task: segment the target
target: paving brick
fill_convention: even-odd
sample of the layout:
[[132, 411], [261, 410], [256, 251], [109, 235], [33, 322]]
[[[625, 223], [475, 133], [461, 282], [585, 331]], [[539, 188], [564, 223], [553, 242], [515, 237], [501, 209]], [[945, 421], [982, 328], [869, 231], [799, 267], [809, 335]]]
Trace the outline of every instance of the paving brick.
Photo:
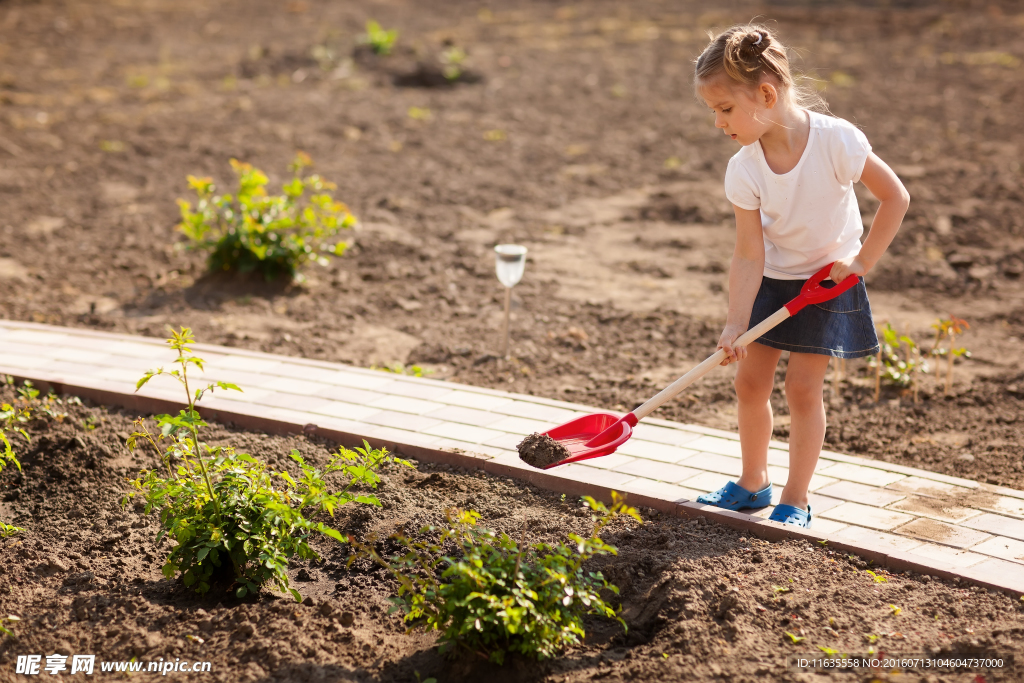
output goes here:
[[436, 446], [441, 439], [439, 437], [428, 435], [421, 433], [397, 428], [381, 426], [375, 429], [374, 437], [383, 440], [391, 441], [397, 444], [401, 444], [415, 446]]
[[352, 404], [366, 405], [387, 395], [378, 392], [342, 386], [332, 385], [321, 385], [322, 387], [315, 395]]
[[703, 492], [708, 492], [717, 490], [723, 486], [729, 481], [736, 479], [722, 474], [711, 472], [702, 472], [702, 473], [688, 479], [678, 482], [679, 485]]
[[971, 506], [983, 510], [1010, 516], [1020, 519], [1024, 519], [1024, 500], [1018, 498], [988, 494], [983, 497], [979, 496], [979, 500], [971, 500]]
[[298, 379], [294, 379], [286, 377], [274, 377], [269, 379], [261, 385], [261, 388], [272, 390], [285, 394], [296, 395], [302, 395], [317, 396], [319, 392], [325, 388], [324, 384], [307, 380]]
[[671, 463], [677, 463], [695, 455], [697, 451], [685, 448], [642, 440], [634, 437], [629, 439], [618, 448], [618, 452], [625, 454], [652, 460]]
[[825, 534], [834, 534], [843, 529], [847, 528], [848, 525], [828, 519], [823, 519], [817, 516], [817, 509], [812, 506], [812, 513], [813, 517], [811, 523], [810, 529]]
[[359, 389], [376, 390], [383, 386], [395, 382], [392, 378], [385, 376], [378, 377], [351, 372], [346, 372], [342, 371], [329, 374], [322, 379], [323, 383], [344, 386]]
[[122, 341], [108, 341], [105, 351], [112, 356], [144, 359], [156, 361], [174, 359], [173, 351], [165, 345], [161, 345]]
[[501, 433], [491, 429], [462, 424], [448, 423], [446, 422], [421, 430], [427, 433], [469, 443], [483, 443], [498, 436]]
[[914, 517], [907, 514], [850, 502], [844, 503], [822, 513], [823, 517], [850, 524], [866, 527], [877, 530], [891, 530], [914, 519]]
[[[280, 408], [311, 413], [319, 413], [330, 406], [333, 402], [325, 398], [287, 394], [276, 392], [270, 392], [269, 395], [258, 401], [259, 404]], [[349, 417], [346, 415], [334, 415], [338, 417]]]
[[964, 576], [978, 580], [991, 582], [1018, 593], [1024, 593], [1024, 573], [1020, 564], [990, 557], [984, 561], [961, 570]]
[[710, 436], [703, 436], [687, 443], [687, 447], [695, 450], [737, 457], [741, 456], [740, 444], [739, 441]]
[[237, 370], [248, 372], [273, 375], [282, 369], [282, 361], [269, 360], [240, 355], [232, 355], [219, 360], [215, 365], [219, 368]]
[[906, 497], [905, 494], [886, 490], [881, 488], [849, 481], [839, 481], [816, 490], [818, 494], [878, 507], [884, 507], [901, 500]]
[[425, 416], [445, 421], [478, 426], [488, 426], [508, 418], [504, 416], [481, 410], [456, 406], [447, 405], [437, 410], [425, 414]]
[[488, 426], [492, 429], [524, 436], [534, 433], [544, 432], [553, 428], [558, 424], [550, 422], [544, 422], [525, 418], [509, 416], [504, 416], [497, 414], [499, 419]]
[[694, 432], [699, 434], [713, 436], [723, 438], [730, 440], [738, 440], [738, 434], [724, 430], [686, 423], [681, 424], [677, 423], [672, 423], [684, 430]]
[[502, 433], [498, 436], [487, 440], [483, 443], [490, 446], [513, 451], [517, 451], [517, 445], [523, 440], [523, 436], [519, 434], [506, 433]]
[[679, 463], [685, 466], [737, 477], [742, 473], [742, 463], [741, 459], [713, 453], [701, 452], [684, 460]]
[[[767, 456], [767, 461], [769, 465], [779, 466], [788, 468], [790, 463], [790, 455], [788, 451], [769, 448]], [[821, 466], [819, 462], [819, 467]]]
[[386, 410], [379, 410], [368, 416], [359, 419], [371, 424], [415, 431], [426, 431], [431, 428], [445, 425], [447, 423], [417, 415]]
[[[246, 403], [259, 403], [274, 392], [256, 388], [241, 391], [221, 390], [219, 389], [214, 392], [214, 396], [218, 399], [231, 402]], [[206, 399], [204, 399], [201, 405], [205, 403]]]
[[490, 396], [490, 395], [456, 389], [435, 400], [442, 403], [488, 411], [493, 411], [497, 408], [512, 403], [512, 400], [502, 397]]
[[918, 540], [884, 532], [865, 528], [860, 526], [851, 525], [834, 533], [837, 540], [844, 540], [866, 548], [882, 552], [893, 551], [912, 552], [914, 548], [921, 546], [922, 542]]
[[280, 366], [276, 368], [272, 368], [267, 374], [273, 376], [317, 382], [323, 384], [329, 383], [329, 379], [338, 372], [337, 370], [323, 367], [303, 364], [295, 362], [282, 362]]
[[991, 534], [1002, 536], [1024, 541], [1024, 521], [989, 513], [984, 513], [976, 517], [960, 522], [960, 526], [987, 532]]
[[1021, 541], [1001, 536], [992, 536], [991, 538], [971, 547], [972, 551], [1000, 558], [1005, 560], [1024, 563], [1024, 541]]
[[886, 507], [890, 509], [906, 512], [922, 517], [956, 524], [982, 514], [979, 510], [950, 504], [935, 498], [912, 495]]
[[558, 473], [562, 476], [568, 476], [576, 480], [600, 486], [616, 489], [635, 479], [633, 475], [586, 466], [584, 463], [572, 463], [558, 468]]
[[838, 463], [817, 471], [820, 474], [835, 478], [874, 486], [883, 487], [906, 478], [906, 475], [893, 473], [880, 469], [845, 463]]
[[908, 476], [885, 487], [888, 489], [923, 496], [928, 496], [938, 498], [943, 498], [960, 493], [969, 493], [970, 489], [916, 476]]
[[900, 535], [910, 536], [924, 540], [961, 548], [967, 548], [993, 537], [986, 533], [949, 524], [932, 519], [918, 518], [900, 527], [897, 531]]
[[936, 560], [948, 563], [956, 567], [968, 567], [987, 560], [988, 556], [963, 549], [950, 547], [926, 542], [910, 551], [910, 555], [917, 555], [928, 560]]
[[71, 336], [67, 334], [51, 332], [46, 332], [28, 329], [17, 329], [7, 335], [6, 340], [10, 341], [36, 345], [47, 348], [54, 348], [73, 344], [73, 340]]
[[69, 361], [82, 364], [99, 365], [106, 365], [115, 360], [107, 353], [90, 350], [74, 348], [50, 348], [47, 355], [52, 358], [59, 360]]
[[35, 369], [40, 368], [52, 362], [52, 359], [44, 356], [31, 356], [4, 352], [0, 357], [0, 368], [9, 369]]
[[[235, 384], [244, 390], [255, 387], [261, 387], [266, 383], [274, 379], [272, 376], [238, 370], [224, 368], [220, 368], [214, 365], [207, 365], [205, 372], [200, 375], [201, 381], [209, 383], [210, 382], [221, 381]], [[165, 363], [164, 367], [169, 369]], [[153, 368], [158, 367], [154, 365]]]
[[616, 453], [590, 459], [586, 461], [589, 466], [596, 467], [602, 469], [614, 469], [632, 462], [636, 462], [636, 458]]
[[814, 520], [817, 520], [821, 513], [841, 505], [844, 501], [824, 495], [820, 495], [814, 492], [808, 492], [808, 502], [811, 507]]
[[621, 485], [624, 493], [633, 493], [673, 502], [677, 502], [685, 500], [693, 501], [702, 492], [668, 483], [641, 478], [637, 478]]
[[414, 414], [424, 414], [442, 408], [443, 404], [424, 400], [392, 395], [386, 395], [371, 402], [368, 406], [393, 411]]
[[639, 477], [671, 483], [677, 483], [702, 473], [700, 469], [653, 461], [637, 459], [615, 468], [618, 471]]
[[680, 446], [696, 440], [700, 438], [701, 434], [693, 432], [663, 427], [640, 422], [633, 429], [634, 437], [646, 441], [659, 443], [674, 446]]
[[454, 391], [450, 388], [440, 387], [429, 385], [424, 385], [413, 381], [397, 380], [392, 383], [386, 384], [376, 389], [379, 392], [427, 400], [443, 402], [441, 399]]
[[491, 408], [493, 412], [516, 417], [527, 418], [556, 424], [560, 424], [577, 417], [574, 411], [542, 404], [523, 401], [513, 401]]

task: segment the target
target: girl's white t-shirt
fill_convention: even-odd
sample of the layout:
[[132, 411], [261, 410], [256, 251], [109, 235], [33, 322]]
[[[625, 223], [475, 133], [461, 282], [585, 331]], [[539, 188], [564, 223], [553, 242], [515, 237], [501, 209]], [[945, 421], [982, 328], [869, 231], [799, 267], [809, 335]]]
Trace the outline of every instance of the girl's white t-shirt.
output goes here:
[[859, 254], [863, 224], [853, 186], [859, 180], [871, 147], [864, 133], [845, 120], [808, 111], [810, 127], [807, 145], [797, 165], [789, 173], [777, 174], [768, 167], [759, 141], [744, 147], [730, 159], [725, 179], [726, 196], [734, 205], [751, 210], [760, 209], [765, 249], [764, 276], [785, 280], [806, 279], [830, 262]]

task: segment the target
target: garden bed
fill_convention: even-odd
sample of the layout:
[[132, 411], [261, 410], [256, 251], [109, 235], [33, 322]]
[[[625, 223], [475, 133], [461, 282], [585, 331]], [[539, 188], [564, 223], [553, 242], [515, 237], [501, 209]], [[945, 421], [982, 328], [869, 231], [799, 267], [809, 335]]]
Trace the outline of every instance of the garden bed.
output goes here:
[[[0, 542], [0, 614], [20, 616], [12, 625], [17, 637], [0, 640], [0, 678], [7, 679], [19, 654], [95, 654], [98, 661], [176, 659], [212, 662], [210, 681], [380, 681], [453, 680], [544, 681], [625, 680], [806, 680], [812, 676], [787, 669], [787, 656], [797, 653], [822, 655], [819, 646], [850, 654], [868, 652], [1024, 656], [1024, 604], [1011, 596], [918, 575], [895, 575], [873, 568], [861, 559], [800, 541], [769, 543], [702, 519], [684, 520], [641, 509], [645, 523], [614, 522], [603, 536], [620, 554], [591, 562], [622, 590], [618, 600], [628, 632], [609, 620], [589, 619], [585, 644], [555, 660], [537, 663], [512, 656], [501, 669], [465, 652], [450, 661], [438, 656], [432, 634], [405, 634], [399, 616], [386, 614], [396, 585], [379, 567], [361, 561], [346, 569], [348, 548], [328, 540], [315, 542], [323, 561], [294, 563], [289, 577], [306, 600], [301, 604], [268, 590], [247, 601], [214, 592], [202, 598], [159, 572], [169, 544], [155, 545], [156, 520], [131, 504], [123, 510], [120, 501], [138, 470], [160, 465], [150, 450], [131, 456], [122, 444], [134, 415], [106, 408], [67, 405], [65, 419], [31, 424], [32, 444], [20, 447], [23, 474], [9, 467], [0, 477], [1, 515], [27, 531]], [[346, 505], [325, 522], [359, 538], [442, 521], [444, 509], [457, 506], [479, 510], [482, 524], [518, 537], [526, 523], [527, 540], [555, 542], [590, 529], [589, 512], [574, 500], [490, 474], [423, 463], [416, 469], [388, 469], [377, 492], [383, 507]], [[330, 446], [314, 437], [271, 436], [214, 425], [206, 435], [211, 444], [233, 444], [277, 468], [291, 469], [290, 449], [322, 467]], [[977, 680], [972, 676], [919, 672], [925, 681]], [[832, 672], [814, 680], [863, 680], [863, 674]], [[1005, 674], [985, 677], [985, 681], [1017, 680]]]

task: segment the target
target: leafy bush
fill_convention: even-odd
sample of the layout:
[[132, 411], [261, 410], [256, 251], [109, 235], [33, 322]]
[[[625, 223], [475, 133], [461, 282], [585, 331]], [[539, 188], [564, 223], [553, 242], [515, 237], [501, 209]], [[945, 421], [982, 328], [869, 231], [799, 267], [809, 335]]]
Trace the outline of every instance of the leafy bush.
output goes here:
[[[613, 491], [613, 502], [610, 507], [587, 496], [584, 500], [593, 511], [594, 528], [588, 539], [570, 533], [569, 543], [524, 545], [523, 539], [518, 544], [506, 534], [478, 527], [479, 514], [473, 511], [449, 510], [444, 527], [426, 526], [419, 530], [429, 540], [416, 540], [400, 532], [390, 538], [405, 550], [384, 560], [372, 544], [346, 539], [357, 549], [348, 564], [359, 558], [368, 558], [384, 566], [397, 579], [400, 587], [392, 611], [403, 610], [405, 622], [439, 631], [442, 653], [458, 645], [500, 664], [509, 652], [542, 659], [554, 657], [562, 648], [580, 643], [585, 634], [582, 622], [584, 615], [594, 614], [616, 619], [626, 628], [615, 609], [604, 600], [600, 591], [619, 592], [598, 572], [586, 572], [582, 565], [596, 555], [617, 554], [617, 550], [598, 537], [602, 529], [614, 518], [622, 513], [642, 522], [637, 512]], [[454, 556], [441, 554], [453, 546], [459, 552]]]
[[919, 373], [928, 373], [930, 368], [927, 359], [922, 357], [919, 346], [909, 335], [901, 335], [887, 322], [882, 329], [878, 356], [868, 358], [868, 364], [876, 370], [875, 402], [879, 401], [881, 381], [903, 388], [909, 388], [913, 394], [914, 402], [917, 402], [917, 394], [919, 383], [917, 377]]
[[335, 201], [330, 192], [337, 187], [315, 174], [302, 178], [302, 171], [312, 163], [307, 155], [299, 153], [288, 169], [294, 173], [291, 181], [282, 186], [283, 195], [268, 195], [265, 188], [269, 178], [261, 171], [232, 158], [231, 163], [239, 182], [236, 194], [218, 195], [211, 179], [188, 176], [189, 186], [198, 194], [195, 212], [190, 202], [179, 200], [182, 221], [177, 228], [189, 239], [187, 248], [209, 251], [208, 266], [210, 271], [259, 272], [269, 281], [281, 276], [301, 280], [300, 268], [311, 260], [326, 266], [329, 257], [341, 255], [348, 244], [335, 239], [341, 230], [352, 227], [356, 221], [345, 204]]
[[397, 29], [384, 30], [379, 23], [373, 20], [368, 20], [366, 24], [366, 32], [360, 39], [364, 44], [368, 44], [376, 55], [386, 55], [390, 54], [397, 40], [398, 36]]
[[[237, 597], [257, 592], [268, 582], [300, 601], [301, 595], [289, 586], [287, 569], [290, 558], [319, 559], [308, 540], [314, 532], [341, 541], [341, 533], [306, 517], [324, 511], [332, 515], [337, 507], [352, 502], [381, 505], [375, 495], [353, 491], [357, 487], [377, 488], [380, 468], [389, 463], [412, 464], [369, 446], [352, 450], [342, 448], [331, 454], [328, 466], [322, 471], [310, 465], [293, 449], [290, 456], [302, 471], [297, 481], [286, 472], [274, 472], [248, 454], [237, 453], [230, 445], [213, 447], [199, 440], [199, 429], [207, 425], [194, 407], [208, 391], [241, 389], [232, 384], [217, 382], [191, 392], [187, 373], [190, 365], [202, 370], [205, 361], [194, 356], [188, 345], [194, 343], [190, 328], [183, 328], [166, 341], [177, 354], [178, 369], [149, 371], [138, 381], [137, 390], [157, 375], [174, 377], [185, 389], [188, 405], [177, 416], [157, 415], [159, 431], [155, 436], [145, 428], [143, 418], [136, 421], [137, 429], [126, 442], [133, 452], [141, 442], [150, 444], [160, 455], [165, 468], [142, 472], [132, 484], [135, 490], [124, 497], [123, 506], [136, 495], [143, 495], [146, 515], [158, 509], [162, 528], [156, 542], [169, 535], [176, 543], [162, 568], [168, 579], [180, 573], [184, 583], [202, 594], [209, 591], [215, 579], [231, 575]], [[325, 477], [338, 471], [344, 480], [339, 492], [330, 493]]]

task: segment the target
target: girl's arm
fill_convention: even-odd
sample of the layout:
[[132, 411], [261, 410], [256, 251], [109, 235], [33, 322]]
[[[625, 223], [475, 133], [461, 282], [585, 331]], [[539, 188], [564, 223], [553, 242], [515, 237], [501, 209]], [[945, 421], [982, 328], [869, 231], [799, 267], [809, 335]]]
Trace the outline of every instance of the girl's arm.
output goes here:
[[835, 264], [830, 273], [831, 279], [838, 283], [852, 274], [862, 276], [872, 269], [884, 253], [897, 233], [909, 205], [909, 193], [892, 169], [874, 154], [870, 152], [861, 175], [861, 181], [881, 203], [872, 222], [869, 234], [857, 256], [839, 260]]
[[734, 206], [737, 228], [736, 244], [729, 273], [729, 307], [727, 321], [717, 347], [725, 350], [728, 355], [721, 365], [741, 360], [746, 357], [746, 347], [733, 348], [734, 341], [748, 329], [752, 307], [763, 277], [765, 254], [760, 210], [749, 210]]

